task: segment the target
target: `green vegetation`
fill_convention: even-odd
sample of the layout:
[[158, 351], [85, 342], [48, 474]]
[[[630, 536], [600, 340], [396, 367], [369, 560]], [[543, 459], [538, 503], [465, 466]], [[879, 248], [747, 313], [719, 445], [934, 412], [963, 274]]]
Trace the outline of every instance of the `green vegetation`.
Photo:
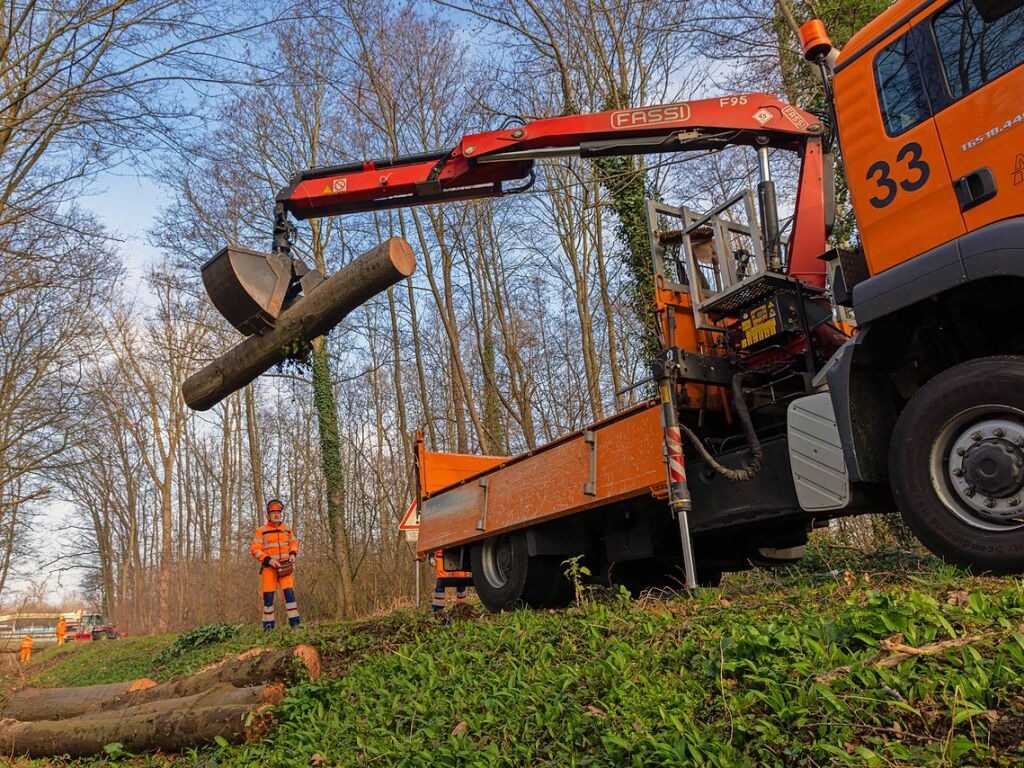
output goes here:
[[[1021, 765], [1024, 752], [1024, 582], [1007, 578], [973, 578], [933, 560], [905, 554], [872, 557], [823, 549], [801, 568], [737, 575], [691, 599], [629, 599], [620, 594], [587, 593], [584, 604], [564, 612], [519, 612], [493, 617], [458, 611], [440, 620], [410, 610], [362, 623], [334, 623], [272, 634], [274, 644], [310, 641], [324, 652], [328, 677], [297, 687], [277, 710], [278, 726], [261, 741], [240, 747], [216, 747], [177, 760], [180, 765], [252, 766], [363, 765], [553, 765], [608, 766]], [[67, 652], [38, 678], [47, 684], [97, 682], [142, 675], [164, 678], [265, 640], [248, 627], [204, 643], [166, 637], [92, 644]], [[144, 758], [133, 765], [168, 765], [170, 758]], [[89, 677], [84, 670], [101, 659], [107, 671]], [[133, 759], [104, 757], [87, 764], [128, 763]]]

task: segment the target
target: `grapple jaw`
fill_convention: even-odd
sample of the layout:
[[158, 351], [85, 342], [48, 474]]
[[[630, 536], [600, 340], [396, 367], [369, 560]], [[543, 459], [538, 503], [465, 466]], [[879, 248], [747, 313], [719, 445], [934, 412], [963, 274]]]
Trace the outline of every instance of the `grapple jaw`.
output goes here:
[[321, 274], [299, 262], [294, 263], [288, 253], [280, 251], [268, 253], [230, 246], [222, 249], [202, 267], [201, 272], [204, 285], [213, 304], [224, 317], [244, 335], [262, 334], [273, 327], [282, 310], [295, 300], [303, 290], [308, 290], [323, 279]]

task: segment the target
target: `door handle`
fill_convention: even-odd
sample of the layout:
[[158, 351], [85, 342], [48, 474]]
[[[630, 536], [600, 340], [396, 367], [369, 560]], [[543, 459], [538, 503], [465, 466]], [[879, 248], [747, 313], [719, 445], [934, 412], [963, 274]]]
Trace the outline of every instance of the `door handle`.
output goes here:
[[983, 167], [953, 181], [953, 184], [960, 207], [962, 213], [994, 197], [998, 190], [994, 175], [989, 167]]

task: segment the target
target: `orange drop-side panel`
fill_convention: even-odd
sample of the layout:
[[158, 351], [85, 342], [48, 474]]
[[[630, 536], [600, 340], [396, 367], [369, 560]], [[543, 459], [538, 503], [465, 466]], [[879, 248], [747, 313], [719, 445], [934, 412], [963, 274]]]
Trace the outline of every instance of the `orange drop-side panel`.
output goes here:
[[[456, 486], [425, 494], [422, 504], [421, 524], [417, 548], [421, 555], [605, 505], [624, 499], [664, 491], [665, 480], [660, 405], [653, 401], [639, 405], [547, 445], [466, 479]], [[596, 451], [596, 472], [591, 472], [591, 451]], [[586, 439], [591, 432], [597, 438], [593, 444]], [[593, 479], [593, 488], [584, 488]]]
[[417, 443], [419, 477], [421, 493], [428, 494], [456, 484], [468, 477], [487, 470], [509, 460], [506, 456], [485, 456], [453, 453], [429, 452], [424, 450], [422, 441]]

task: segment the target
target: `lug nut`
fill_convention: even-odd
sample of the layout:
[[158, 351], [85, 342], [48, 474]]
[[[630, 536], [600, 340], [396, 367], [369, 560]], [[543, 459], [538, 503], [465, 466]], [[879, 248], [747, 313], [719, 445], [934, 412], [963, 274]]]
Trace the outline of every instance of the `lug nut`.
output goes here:
[[988, 508], [992, 508], [996, 506], [996, 501], [992, 498], [987, 498], [984, 503], [984, 505]]
[[963, 476], [963, 470], [959, 468], [955, 468], [952, 472], [953, 476], [958, 478]]
[[1014, 497], [1010, 499], [1008, 503], [1010, 507], [1015, 507], [1019, 506], [1020, 502], [1020, 501], [1019, 497]]
[[971, 439], [975, 441], [981, 441], [983, 436], [981, 432], [980, 431], [976, 431], [970, 435]]
[[969, 498], [974, 496], [975, 495], [975, 491], [971, 488], [967, 488], [964, 490], [964, 494]]
[[962, 447], [958, 447], [956, 450], [956, 454], [959, 456], [963, 456], [966, 454], [966, 450]]
[[1014, 441], [1016, 446], [1024, 448], [1024, 436], [1019, 436]]
[[1005, 430], [1001, 428], [998, 427], [994, 429], [993, 434], [997, 437], [1003, 437], [1005, 434]]

